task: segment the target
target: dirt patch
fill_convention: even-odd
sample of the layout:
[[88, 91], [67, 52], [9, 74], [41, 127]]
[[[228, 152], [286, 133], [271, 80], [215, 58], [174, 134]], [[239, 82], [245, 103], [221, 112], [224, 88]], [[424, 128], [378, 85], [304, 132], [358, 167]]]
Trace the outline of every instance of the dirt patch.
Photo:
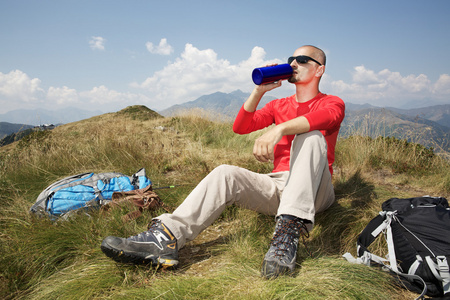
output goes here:
[[225, 263], [222, 254], [225, 251], [226, 245], [230, 237], [236, 230], [237, 223], [240, 220], [233, 220], [231, 221], [227, 221], [217, 222], [203, 231], [197, 238], [192, 241], [187, 243], [179, 252], [179, 258], [180, 264], [178, 272], [192, 275], [201, 276], [212, 271]]

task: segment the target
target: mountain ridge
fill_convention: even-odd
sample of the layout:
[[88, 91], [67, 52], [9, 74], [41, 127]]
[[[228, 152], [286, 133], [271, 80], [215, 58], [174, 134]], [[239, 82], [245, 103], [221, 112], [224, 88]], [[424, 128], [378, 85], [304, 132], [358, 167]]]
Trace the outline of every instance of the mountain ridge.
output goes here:
[[[398, 138], [419, 143], [427, 147], [431, 147], [437, 151], [450, 151], [450, 104], [446, 105], [437, 105], [428, 107], [408, 109], [403, 109], [388, 107], [378, 107], [368, 104], [360, 104], [346, 103], [346, 116], [341, 127], [341, 136], [346, 137], [353, 134], [361, 134], [370, 136], [374, 138], [381, 134], [386, 134]], [[159, 113], [166, 117], [175, 116], [189, 110], [196, 109], [204, 110], [210, 112], [215, 120], [219, 119], [226, 119], [233, 120], [247, 98], [251, 95], [238, 90], [228, 94], [219, 92], [203, 96], [193, 101], [187, 103], [176, 105], [161, 111]], [[258, 106], [261, 107], [270, 101], [276, 98], [265, 95]]]
[[[432, 147], [438, 151], [450, 151], [450, 104], [429, 106], [420, 108], [405, 109], [390, 107], [379, 107], [368, 104], [355, 104], [346, 102], [346, 116], [341, 127], [341, 136], [346, 137], [353, 134], [367, 135], [374, 138], [380, 134], [389, 135], [402, 139], [417, 142], [427, 147]], [[204, 111], [207, 117], [217, 121], [233, 121], [245, 101], [251, 94], [237, 90], [230, 93], [217, 92], [199, 97], [195, 100], [173, 106], [160, 111], [154, 111], [166, 117], [173, 117], [188, 111], [197, 110]], [[45, 110], [18, 110], [0, 116], [0, 121], [10, 120], [17, 124], [14, 120], [21, 119], [31, 119], [30, 115], [39, 116], [47, 116], [39, 120], [41, 126], [43, 119], [47, 123], [67, 123], [89, 118], [102, 113], [98, 111], [90, 111], [71, 108], [52, 112]], [[277, 98], [269, 95], [265, 95], [258, 106], [260, 107]], [[61, 122], [56, 122], [55, 116], [60, 120], [65, 119]], [[23, 127], [28, 125], [18, 124]], [[32, 125], [37, 123], [32, 121]]]
[[31, 125], [21, 124], [20, 124], [5, 122], [0, 122], [0, 139], [4, 138], [4, 137], [9, 135], [15, 133], [29, 129], [35, 127]]

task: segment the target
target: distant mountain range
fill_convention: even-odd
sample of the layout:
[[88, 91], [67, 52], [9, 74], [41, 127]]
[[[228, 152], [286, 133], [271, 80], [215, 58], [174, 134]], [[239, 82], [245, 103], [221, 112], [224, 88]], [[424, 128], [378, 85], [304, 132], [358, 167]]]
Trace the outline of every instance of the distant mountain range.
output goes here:
[[[428, 114], [424, 115], [415, 115], [413, 110], [402, 110], [386, 108], [373, 108], [353, 109], [346, 108], [346, 116], [342, 124], [340, 134], [343, 137], [354, 135], [370, 136], [374, 138], [378, 136], [390, 136], [421, 144], [429, 148], [432, 147], [437, 152], [450, 151], [450, 128], [442, 124], [448, 124], [449, 119], [440, 117], [439, 107], [429, 107], [421, 109]], [[446, 105], [447, 109], [450, 109], [450, 105]], [[402, 113], [397, 112], [402, 111]]]
[[91, 111], [75, 108], [70, 107], [53, 111], [42, 109], [34, 109], [36, 110], [24, 109], [14, 110], [4, 114], [0, 114], [0, 122], [5, 122], [19, 124], [25, 124], [37, 126], [47, 124], [64, 124], [73, 122], [89, 118], [96, 115], [102, 114], [102, 112], [98, 110], [96, 111]]
[[[351, 135], [367, 135], [373, 137], [381, 135], [386, 136], [392, 136], [421, 144], [427, 147], [432, 147], [437, 151], [450, 151], [450, 104], [410, 109], [401, 109], [389, 107], [381, 108], [366, 104], [362, 105], [346, 103], [346, 115], [341, 128], [341, 136], [345, 137]], [[196, 100], [173, 106], [157, 112], [166, 117], [175, 116], [190, 110], [202, 111], [207, 116], [215, 120], [233, 120], [241, 107], [250, 94], [238, 90], [231, 93], [218, 92], [200, 97]], [[57, 124], [62, 123], [67, 123], [89, 118], [103, 113], [99, 111], [93, 112], [72, 108], [55, 111], [39, 110], [16, 110], [0, 116], [0, 121], [14, 123], [21, 129], [22, 124], [41, 125], [47, 123]], [[260, 103], [259, 107], [276, 98], [265, 96]], [[0, 122], [0, 136], [6, 132], [2, 128], [13, 128]]]
[[[376, 137], [380, 135], [387, 136], [392, 136], [401, 139], [405, 139], [412, 142], [419, 143], [427, 147], [432, 147], [437, 151], [450, 151], [450, 105], [441, 105], [411, 109], [385, 108], [376, 107], [369, 104], [359, 105], [358, 104], [346, 103], [346, 116], [342, 125], [340, 134], [344, 137], [355, 134]], [[173, 106], [158, 113], [166, 116], [174, 116], [187, 110], [196, 109], [200, 109], [207, 112], [215, 119], [234, 119], [239, 110], [250, 94], [238, 90], [228, 94], [219, 92], [209, 95], [202, 96], [196, 100], [182, 104]], [[260, 107], [275, 98], [264, 97], [259, 106]]]
[[413, 117], [420, 117], [432, 121], [439, 123], [439, 124], [450, 128], [450, 105], [437, 105], [433, 106], [420, 108], [406, 110], [404, 109], [388, 108], [388, 109], [401, 114], [406, 115]]
[[[249, 93], [245, 93], [239, 90], [237, 90], [229, 94], [220, 92], [202, 96], [196, 100], [173, 106], [164, 110], [158, 112], [165, 117], [174, 116], [187, 111], [187, 110], [200, 109], [213, 114], [214, 119], [234, 119], [243, 104], [249, 96]], [[260, 106], [265, 104], [270, 101], [276, 99], [272, 97], [265, 97], [261, 100]]]

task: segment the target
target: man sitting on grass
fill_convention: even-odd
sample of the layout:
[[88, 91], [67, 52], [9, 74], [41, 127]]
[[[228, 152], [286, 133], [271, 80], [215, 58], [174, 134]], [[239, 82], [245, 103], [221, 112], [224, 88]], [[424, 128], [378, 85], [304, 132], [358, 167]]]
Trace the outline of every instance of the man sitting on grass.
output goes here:
[[261, 272], [263, 277], [273, 278], [286, 273], [292, 273], [295, 267], [298, 242], [301, 235], [308, 235], [313, 226], [315, 215], [331, 206], [335, 199], [334, 190], [331, 179], [335, 154], [335, 147], [340, 125], [344, 117], [345, 105], [339, 97], [324, 94], [319, 91], [319, 82], [325, 70], [326, 56], [322, 50], [313, 46], [304, 46], [297, 49], [288, 61], [294, 72], [288, 81], [296, 86], [296, 93], [290, 97], [274, 100], [257, 111], [257, 106], [265, 93], [273, 89], [281, 86], [281, 81], [262, 85], [257, 85], [240, 110], [233, 125], [234, 133], [245, 134], [276, 124], [255, 141], [253, 152], [256, 159], [262, 162], [273, 162], [274, 168], [271, 174], [259, 174], [236, 166], [222, 165], [216, 168], [204, 178], [172, 214], [164, 214], [152, 220], [149, 230], [128, 238], [108, 237], [103, 240], [101, 248], [106, 255], [119, 262], [161, 265], [165, 267], [176, 266], [178, 262], [178, 250], [197, 236], [217, 219], [226, 207], [233, 204], [265, 214], [276, 216], [275, 230], [267, 253], [264, 258]]

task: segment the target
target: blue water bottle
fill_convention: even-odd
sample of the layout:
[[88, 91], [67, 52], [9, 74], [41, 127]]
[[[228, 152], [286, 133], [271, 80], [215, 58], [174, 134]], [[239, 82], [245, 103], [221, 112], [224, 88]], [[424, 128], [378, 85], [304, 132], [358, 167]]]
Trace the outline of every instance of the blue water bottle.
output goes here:
[[259, 85], [287, 79], [291, 77], [293, 73], [293, 70], [290, 64], [279, 64], [279, 65], [257, 68], [253, 70], [252, 75], [253, 82], [257, 85]]

